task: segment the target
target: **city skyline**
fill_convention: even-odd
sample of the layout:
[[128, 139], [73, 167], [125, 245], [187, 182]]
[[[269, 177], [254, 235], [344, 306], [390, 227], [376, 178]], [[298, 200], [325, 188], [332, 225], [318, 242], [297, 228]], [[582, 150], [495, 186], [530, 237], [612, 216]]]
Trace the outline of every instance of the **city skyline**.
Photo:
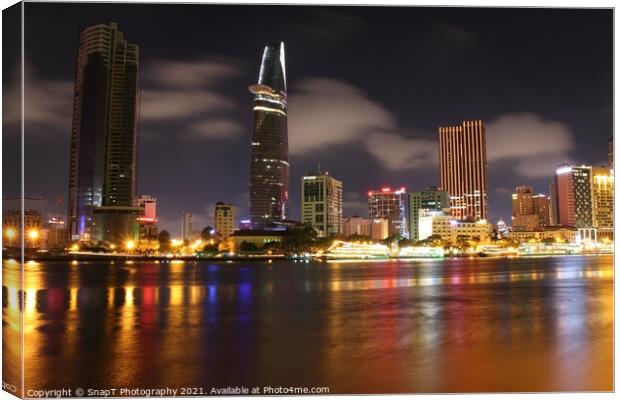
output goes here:
[[[510, 195], [518, 184], [532, 185], [536, 192], [544, 192], [560, 161], [597, 165], [605, 163], [607, 153], [606, 142], [611, 133], [611, 70], [607, 68], [605, 45], [611, 46], [604, 22], [607, 14], [590, 10], [577, 16], [568, 10], [513, 10], [508, 25], [525, 13], [531, 16], [534, 31], [546, 23], [554, 23], [560, 33], [571, 34], [569, 22], [579, 18], [593, 27], [569, 53], [590, 54], [590, 63], [584, 63], [578, 55], [575, 62], [550, 78], [548, 64], [559, 66], [568, 54], [558, 43], [535, 43], [531, 32], [519, 38], [530, 59], [521, 59], [519, 71], [511, 71], [516, 79], [544, 80], [536, 89], [500, 79], [489, 66], [484, 75], [473, 66], [430, 71], [434, 52], [424, 46], [440, 45], [456, 54], [467, 54], [467, 50], [490, 55], [491, 65], [507, 67], [493, 57], [507, 56], [486, 32], [496, 32], [505, 39], [518, 40], [492, 23], [476, 26], [473, 21], [484, 15], [502, 16], [502, 9], [405, 9], [423, 22], [424, 35], [399, 39], [402, 51], [392, 54], [395, 44], [388, 46], [370, 22], [398, 19], [393, 10], [377, 8], [308, 7], [308, 15], [282, 7], [247, 7], [261, 14], [273, 9], [295, 21], [309, 19], [311, 26], [325, 26], [321, 33], [333, 33], [334, 25], [347, 27], [344, 43], [319, 36], [316, 44], [303, 32], [288, 26], [248, 38], [233, 34], [201, 46], [187, 39], [181, 52], [173, 53], [164, 39], [162, 49], [142, 49], [154, 33], [137, 17], [93, 5], [53, 6], [57, 14], [67, 16], [68, 26], [58, 28], [60, 54], [43, 64], [40, 59], [48, 52], [37, 47], [37, 54], [28, 51], [26, 106], [34, 111], [27, 117], [26, 158], [31, 164], [26, 166], [27, 195], [51, 199], [66, 192], [68, 141], [71, 110], [62, 102], [73, 72], [67, 65], [75, 59], [77, 26], [116, 21], [132, 42], [141, 45], [141, 62], [144, 66], [137, 194], [151, 194], [158, 198], [161, 228], [178, 234], [180, 211], [189, 210], [197, 217], [211, 216], [217, 200], [236, 205], [239, 219], [248, 217], [247, 177], [251, 95], [245, 89], [252, 83], [263, 44], [278, 39], [287, 43], [291, 148], [291, 219], [300, 219], [299, 178], [319, 162], [345, 183], [344, 215], [365, 215], [367, 190], [383, 186], [406, 187], [408, 192], [439, 185], [437, 127], [481, 117], [487, 127], [490, 220], [510, 217]], [[368, 52], [383, 51], [385, 64], [355, 65], [340, 54], [343, 48], [357, 45], [364, 39]], [[403, 75], [403, 59], [407, 58], [401, 43], [411, 40], [410, 46], [426, 55], [410, 75]], [[230, 11], [218, 6], [195, 6], [199, 14], [206, 9], [222, 17], [215, 25], [230, 23]], [[146, 15], [162, 19], [163, 9], [170, 11], [174, 22], [174, 6], [139, 5]], [[568, 79], [578, 95], [572, 102], [558, 95], [548, 85], [564, 87]], [[451, 96], [450, 108], [438, 105], [446, 99], [437, 93], [447, 87], [468, 96]], [[46, 5], [27, 5], [27, 17], [39, 22]], [[389, 93], [399, 86], [412, 88], [407, 102]], [[27, 101], [36, 90], [57, 95], [54, 99]], [[326, 54], [317, 59], [316, 47], [323, 42]], [[42, 167], [51, 172], [42, 179], [35, 175]], [[251, 19], [243, 14], [238, 23], [252, 25]], [[199, 229], [214, 221], [196, 220]], [[501, 86], [492, 90], [488, 81], [489, 69], [492, 82]], [[547, 65], [535, 74], [534, 63]], [[219, 88], [214, 81], [223, 81], [227, 88]], [[49, 139], [42, 147], [35, 139]], [[509, 98], [500, 98], [511, 87]], [[40, 37], [32, 30], [26, 37]], [[361, 78], [370, 73], [374, 79]], [[543, 159], [548, 165], [536, 164]]]

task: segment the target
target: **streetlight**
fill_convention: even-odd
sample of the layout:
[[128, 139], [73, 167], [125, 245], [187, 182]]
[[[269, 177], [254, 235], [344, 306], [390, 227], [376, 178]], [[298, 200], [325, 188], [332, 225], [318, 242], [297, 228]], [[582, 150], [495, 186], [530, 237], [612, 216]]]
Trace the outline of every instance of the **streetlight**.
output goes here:
[[5, 230], [5, 236], [10, 245], [12, 245], [13, 239], [16, 237], [17, 233], [15, 229], [11, 227], [7, 227]]
[[35, 246], [36, 241], [39, 236], [39, 231], [36, 229], [31, 229], [28, 233], [29, 239], [30, 237], [32, 244], [33, 249]]
[[131, 240], [128, 240], [125, 244], [126, 249], [129, 251], [133, 250], [135, 247], [135, 242]]

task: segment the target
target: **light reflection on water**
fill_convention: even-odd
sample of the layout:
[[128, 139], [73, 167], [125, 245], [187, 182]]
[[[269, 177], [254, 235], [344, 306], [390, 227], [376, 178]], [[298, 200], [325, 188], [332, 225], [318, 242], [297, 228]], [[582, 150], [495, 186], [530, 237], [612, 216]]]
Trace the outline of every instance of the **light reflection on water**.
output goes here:
[[5, 382], [18, 379], [20, 310], [24, 309], [26, 388], [103, 387], [270, 385], [330, 386], [331, 393], [381, 393], [410, 392], [612, 390], [613, 354], [613, 258], [609, 256], [500, 259], [460, 259], [440, 261], [305, 264], [284, 262], [247, 264], [183, 263], [27, 263], [23, 306], [20, 301], [18, 265], [3, 263], [3, 318]]

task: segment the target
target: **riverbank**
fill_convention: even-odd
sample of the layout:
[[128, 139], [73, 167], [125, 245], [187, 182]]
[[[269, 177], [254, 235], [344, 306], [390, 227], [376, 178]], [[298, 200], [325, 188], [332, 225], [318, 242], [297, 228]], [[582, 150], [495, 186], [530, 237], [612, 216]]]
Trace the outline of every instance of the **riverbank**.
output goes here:
[[[258, 254], [237, 254], [233, 256], [228, 255], [210, 256], [200, 255], [184, 256], [180, 255], [176, 256], [147, 256], [143, 255], [95, 253], [70, 253], [68, 254], [47, 254], [27, 255], [23, 258], [26, 262], [31, 261], [41, 262], [84, 261], [125, 261], [144, 262], [197, 261], [254, 261], [297, 260], [299, 259], [281, 254], [266, 255]], [[613, 253], [605, 253], [583, 252], [585, 253], [563, 254], [532, 254], [488, 255], [484, 254], [454, 255], [446, 257], [427, 257], [382, 258], [372, 259], [366, 258], [354, 259], [350, 258], [334, 259], [328, 259], [324, 257], [304, 258], [299, 260], [304, 261], [313, 260], [318, 261], [341, 262], [392, 261], [440, 260], [463, 258], [533, 258], [567, 256], [613, 255]], [[2, 260], [18, 260], [20, 255], [10, 255], [2, 254]]]
[[[184, 261], [257, 261], [280, 260], [285, 259], [285, 255], [245, 255], [223, 256], [199, 256], [195, 255], [191, 256], [154, 256], [136, 255], [124, 254], [71, 253], [67, 254], [48, 254], [28, 255], [24, 257], [25, 261], [35, 261], [39, 262], [52, 261], [138, 261], [142, 262], [155, 261], [171, 261], [175, 260]], [[3, 255], [2, 259], [18, 259], [19, 256]]]

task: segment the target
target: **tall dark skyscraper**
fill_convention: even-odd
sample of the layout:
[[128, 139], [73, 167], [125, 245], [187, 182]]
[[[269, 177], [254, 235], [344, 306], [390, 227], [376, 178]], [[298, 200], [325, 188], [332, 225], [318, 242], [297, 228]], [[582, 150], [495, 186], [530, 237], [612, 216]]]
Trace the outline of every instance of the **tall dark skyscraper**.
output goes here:
[[[139, 94], [138, 83], [138, 46], [127, 42], [115, 23], [92, 26], [81, 30], [76, 64], [72, 126], [68, 204], [68, 224], [72, 240], [92, 241], [108, 239], [110, 229], [117, 231], [124, 221], [134, 228], [130, 221], [135, 220], [133, 206], [136, 182], [137, 111]], [[101, 223], [96, 223], [96, 218], [101, 218]], [[106, 215], [114, 215], [107, 220]], [[128, 232], [123, 232], [126, 238]]]
[[259, 76], [258, 83], [249, 87], [250, 91], [254, 96], [249, 189], [250, 197], [250, 217], [253, 228], [264, 228], [288, 218], [288, 197], [289, 175], [287, 117], [287, 97], [284, 42], [268, 44], [264, 49]]

